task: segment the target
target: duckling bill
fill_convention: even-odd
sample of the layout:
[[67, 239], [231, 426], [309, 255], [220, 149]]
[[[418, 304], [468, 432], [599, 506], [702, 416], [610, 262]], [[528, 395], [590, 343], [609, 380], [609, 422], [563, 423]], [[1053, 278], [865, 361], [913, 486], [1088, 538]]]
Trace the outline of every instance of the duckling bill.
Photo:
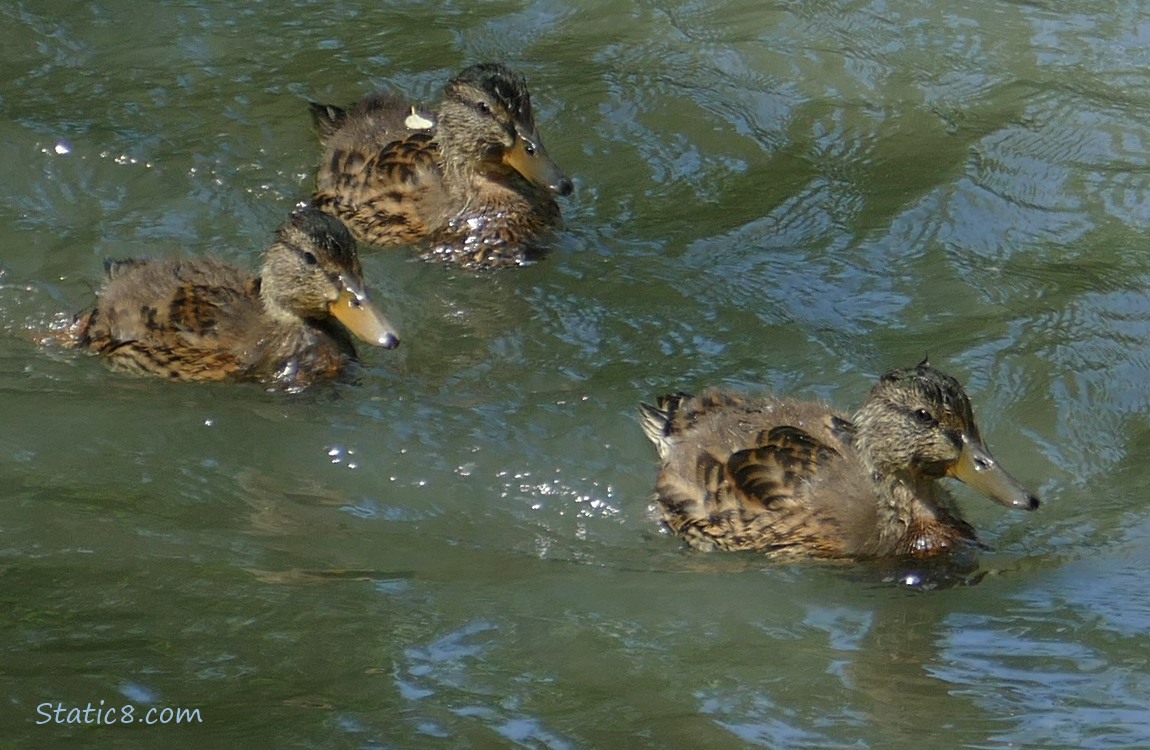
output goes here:
[[435, 112], [426, 112], [399, 98], [385, 94], [371, 95], [349, 109], [312, 102], [311, 109], [324, 148], [312, 202], [319, 208], [343, 220], [359, 241], [379, 246], [421, 245], [423, 257], [450, 261], [468, 267], [496, 267], [528, 263], [541, 255], [547, 232], [562, 222], [554, 197], [572, 193], [572, 182], [548, 155], [535, 123], [525, 78], [502, 64], [486, 63], [469, 67], [447, 83], [442, 102]]
[[366, 293], [353, 237], [339, 221], [310, 207], [296, 210], [277, 231], [274, 243], [267, 249], [259, 277], [213, 259], [134, 260], [109, 263], [107, 276], [94, 309], [78, 317], [72, 328], [73, 345], [97, 354], [114, 369], [178, 381], [252, 381], [292, 390], [338, 375], [357, 357], [351, 336], [377, 347], [394, 348], [400, 343], [396, 332]]
[[1041, 501], [1001, 467], [980, 437], [967, 393], [955, 379], [923, 361], [915, 367], [894, 370], [882, 376], [852, 420], [822, 404], [765, 398], [753, 399], [715, 390], [697, 397], [684, 394], [661, 397], [656, 406], [640, 405], [642, 426], [662, 459], [655, 496], [666, 525], [697, 550], [755, 550], [777, 557], [853, 558], [928, 557], [962, 545], [978, 545], [975, 531], [961, 516], [953, 499], [937, 482], [944, 477], [956, 477], [1005, 507], [1035, 511]]

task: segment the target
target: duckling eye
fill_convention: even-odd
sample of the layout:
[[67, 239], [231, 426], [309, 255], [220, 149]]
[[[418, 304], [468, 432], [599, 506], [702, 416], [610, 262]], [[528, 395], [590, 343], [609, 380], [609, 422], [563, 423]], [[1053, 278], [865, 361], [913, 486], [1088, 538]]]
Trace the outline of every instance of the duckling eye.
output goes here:
[[919, 423], [925, 425], [934, 424], [935, 421], [931, 413], [925, 409], [921, 408], [914, 411], [914, 416]]
[[318, 259], [314, 254], [309, 251], [305, 251], [303, 254], [303, 258], [305, 263], [310, 266], [314, 266], [318, 263]]
[[476, 110], [480, 113], [484, 115], [491, 115], [491, 110], [489, 106], [486, 102], [482, 101], [478, 101], [475, 105]]
[[527, 143], [524, 148], [524, 152], [530, 156], [534, 156], [536, 152], [536, 148], [532, 143]]

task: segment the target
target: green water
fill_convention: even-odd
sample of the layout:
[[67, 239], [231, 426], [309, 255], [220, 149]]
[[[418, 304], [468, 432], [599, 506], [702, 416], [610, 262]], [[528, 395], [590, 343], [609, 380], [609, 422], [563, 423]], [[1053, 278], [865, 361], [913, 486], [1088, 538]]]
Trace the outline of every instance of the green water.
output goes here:
[[[1140, 3], [802, 2], [791, 3], [459, 2], [96, 2], [67, 6], [42, 0], [0, 6], [0, 484], [0, 739], [5, 747], [1052, 748], [1150, 747], [1150, 593], [1150, 258], [1150, 10]], [[110, 374], [90, 357], [36, 346], [33, 333], [90, 303], [106, 257], [211, 253], [250, 268], [294, 202], [308, 194], [319, 149], [305, 107], [309, 99], [346, 103], [383, 84], [429, 100], [455, 71], [480, 60], [505, 60], [527, 76], [548, 152], [577, 182], [555, 253], [529, 269], [477, 276], [416, 261], [402, 250], [363, 257], [373, 295], [404, 336], [398, 351], [367, 351], [359, 380], [286, 396], [250, 387], [181, 386]], [[926, 355], [967, 384], [985, 437], [999, 460], [1046, 501], [1036, 514], [1011, 514], [959, 486], [961, 504], [988, 544], [980, 585], [914, 593], [865, 568], [769, 565], [755, 556], [687, 554], [648, 515], [657, 461], [635, 418], [635, 404], [660, 392], [720, 385], [827, 399], [850, 411], [879, 373]], [[101, 706], [135, 708], [133, 726], [52, 722], [38, 708]], [[147, 710], [199, 709], [199, 723], [145, 726]]]

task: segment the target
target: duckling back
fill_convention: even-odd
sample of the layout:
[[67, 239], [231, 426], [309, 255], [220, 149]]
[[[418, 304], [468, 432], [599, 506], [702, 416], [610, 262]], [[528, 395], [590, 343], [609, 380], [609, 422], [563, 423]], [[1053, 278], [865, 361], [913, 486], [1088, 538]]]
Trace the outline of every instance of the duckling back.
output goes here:
[[438, 146], [432, 141], [434, 120], [396, 97], [386, 94], [375, 94], [346, 110], [333, 105], [311, 104], [312, 114], [324, 148], [312, 201], [317, 208], [342, 220], [359, 240], [381, 246], [393, 246], [417, 243], [445, 228], [452, 211], [438, 159]]
[[[392, 143], [420, 134], [430, 135], [436, 123], [434, 113], [409, 103], [405, 99], [387, 92], [377, 92], [364, 98], [348, 109], [333, 105], [310, 102], [309, 106], [314, 124], [322, 145], [331, 152], [346, 153], [359, 150], [365, 153], [383, 149]], [[320, 172], [320, 177], [340, 171], [333, 168], [330, 173]]]
[[249, 368], [243, 347], [233, 344], [261, 316], [261, 306], [252, 289], [252, 280], [243, 272], [214, 260], [115, 261], [107, 264], [107, 277], [95, 308], [79, 320], [76, 345], [101, 356], [112, 368], [138, 374], [156, 375], [173, 380], [232, 380]]
[[[698, 550], [759, 550], [779, 556], [842, 557], [867, 547], [876, 525], [872, 488], [863, 480], [852, 450], [853, 435], [851, 423], [817, 402], [787, 402], [775, 398], [749, 399], [733, 393], [712, 390], [697, 397], [682, 393], [660, 398], [656, 406], [641, 405], [641, 423], [663, 459], [654, 494], [666, 525]], [[830, 503], [822, 487], [829, 484], [839, 486], [838, 502]]]

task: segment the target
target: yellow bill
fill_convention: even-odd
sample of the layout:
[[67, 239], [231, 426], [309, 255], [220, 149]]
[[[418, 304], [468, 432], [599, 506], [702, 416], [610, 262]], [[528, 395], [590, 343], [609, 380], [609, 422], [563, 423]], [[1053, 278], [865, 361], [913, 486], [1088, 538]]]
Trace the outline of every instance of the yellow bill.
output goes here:
[[503, 159], [506, 164], [517, 171], [525, 178], [537, 186], [563, 196], [570, 194], [573, 189], [572, 182], [550, 158], [537, 132], [517, 128], [515, 144], [504, 153]]
[[330, 313], [356, 337], [372, 345], [390, 349], [397, 347], [400, 343], [399, 338], [394, 328], [382, 313], [371, 301], [363, 290], [347, 285], [337, 299], [330, 303]]
[[963, 446], [958, 460], [947, 468], [947, 475], [963, 482], [1006, 507], [1030, 510], [1034, 510], [1040, 506], [1040, 500], [1003, 469], [999, 465], [979, 438], [963, 433], [962, 438]]

